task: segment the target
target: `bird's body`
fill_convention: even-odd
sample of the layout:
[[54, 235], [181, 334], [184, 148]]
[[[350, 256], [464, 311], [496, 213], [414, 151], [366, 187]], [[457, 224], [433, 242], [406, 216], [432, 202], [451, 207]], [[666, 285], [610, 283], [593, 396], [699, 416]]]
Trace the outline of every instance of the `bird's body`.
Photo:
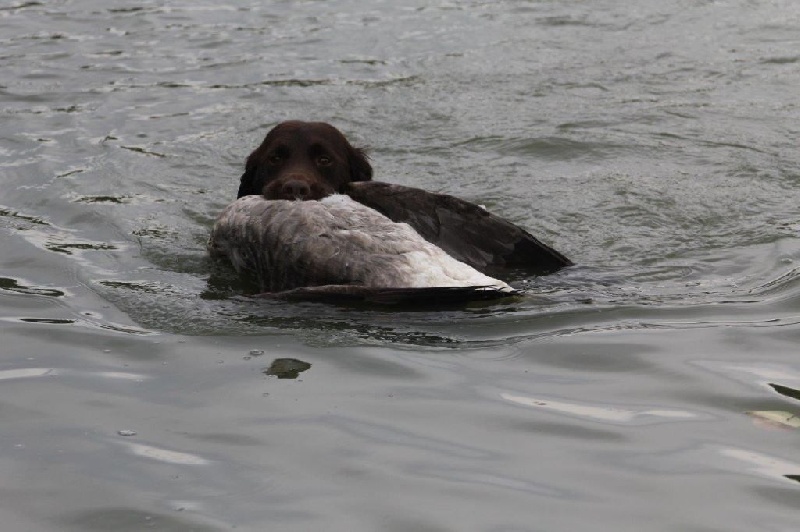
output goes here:
[[254, 275], [263, 291], [275, 294], [300, 289], [302, 293], [355, 293], [375, 293], [384, 290], [412, 289], [411, 293], [421, 294], [420, 289], [461, 289], [451, 293], [463, 293], [465, 299], [483, 299], [514, 294], [514, 290], [504, 282], [493, 278], [454, 258], [437, 246], [429, 242], [407, 224], [395, 222], [377, 211], [343, 195], [335, 194], [316, 201], [270, 200], [255, 195], [245, 196], [230, 204], [218, 217], [209, 241], [209, 250], [212, 256], [227, 257], [238, 272]]

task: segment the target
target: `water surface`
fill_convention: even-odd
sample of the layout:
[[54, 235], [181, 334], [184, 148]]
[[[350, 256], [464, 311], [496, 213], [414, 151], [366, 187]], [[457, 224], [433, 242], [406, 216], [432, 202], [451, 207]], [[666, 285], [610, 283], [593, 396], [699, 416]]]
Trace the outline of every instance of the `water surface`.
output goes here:
[[[800, 6], [790, 0], [685, 2], [407, 1], [136, 2], [124, 4], [85, 1], [15, 2], [0, 6], [0, 401], [0, 512], [9, 530], [346, 530], [510, 532], [556, 530], [794, 530], [800, 525], [796, 418], [800, 411], [800, 217], [796, 193], [800, 180]], [[546, 278], [513, 277], [526, 297], [496, 304], [416, 312], [252, 301], [229, 271], [208, 261], [204, 245], [216, 214], [234, 197], [245, 158], [271, 126], [289, 118], [330, 121], [370, 152], [377, 179], [459, 195], [518, 223], [572, 258], [578, 265]]]

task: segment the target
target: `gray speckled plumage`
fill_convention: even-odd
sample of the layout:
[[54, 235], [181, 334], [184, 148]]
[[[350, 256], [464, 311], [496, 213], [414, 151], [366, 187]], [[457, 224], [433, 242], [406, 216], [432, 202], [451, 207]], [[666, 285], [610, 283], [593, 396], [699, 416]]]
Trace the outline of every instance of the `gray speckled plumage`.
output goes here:
[[[380, 213], [345, 196], [337, 195], [318, 201], [267, 200], [260, 196], [244, 196], [231, 204], [218, 216], [209, 241], [209, 252], [216, 257], [227, 257], [238, 271], [255, 275], [262, 289], [272, 293], [296, 290], [294, 294], [307, 294], [307, 288], [334, 285], [351, 287], [340, 292], [352, 293], [376, 289], [476, 288], [483, 291], [506, 295], [515, 292], [506, 283], [490, 277], [453, 258], [436, 246], [428, 242], [406, 224], [394, 222]], [[332, 293], [337, 289], [327, 288], [321, 292]]]

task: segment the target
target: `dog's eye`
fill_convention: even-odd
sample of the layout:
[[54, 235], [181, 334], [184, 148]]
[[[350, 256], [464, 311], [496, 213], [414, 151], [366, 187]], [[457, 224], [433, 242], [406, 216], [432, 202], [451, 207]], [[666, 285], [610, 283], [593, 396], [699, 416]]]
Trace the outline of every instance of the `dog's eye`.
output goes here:
[[323, 166], [329, 166], [333, 163], [332, 159], [328, 156], [323, 155], [319, 157], [318, 157], [317, 161], [318, 165]]
[[276, 154], [272, 154], [267, 156], [267, 163], [269, 164], [276, 165], [281, 163], [283, 159], [282, 155]]

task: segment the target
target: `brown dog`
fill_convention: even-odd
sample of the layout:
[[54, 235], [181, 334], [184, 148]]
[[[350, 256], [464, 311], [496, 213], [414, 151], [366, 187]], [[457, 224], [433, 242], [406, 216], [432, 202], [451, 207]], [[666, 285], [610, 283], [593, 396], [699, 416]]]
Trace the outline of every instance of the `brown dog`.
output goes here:
[[317, 200], [335, 193], [341, 193], [348, 183], [359, 181], [369, 181], [372, 177], [372, 169], [363, 150], [353, 147], [339, 130], [327, 123], [317, 122], [287, 121], [277, 125], [267, 134], [262, 144], [249, 155], [239, 188], [237, 197], [249, 195], [262, 195], [269, 199], [286, 199]]

